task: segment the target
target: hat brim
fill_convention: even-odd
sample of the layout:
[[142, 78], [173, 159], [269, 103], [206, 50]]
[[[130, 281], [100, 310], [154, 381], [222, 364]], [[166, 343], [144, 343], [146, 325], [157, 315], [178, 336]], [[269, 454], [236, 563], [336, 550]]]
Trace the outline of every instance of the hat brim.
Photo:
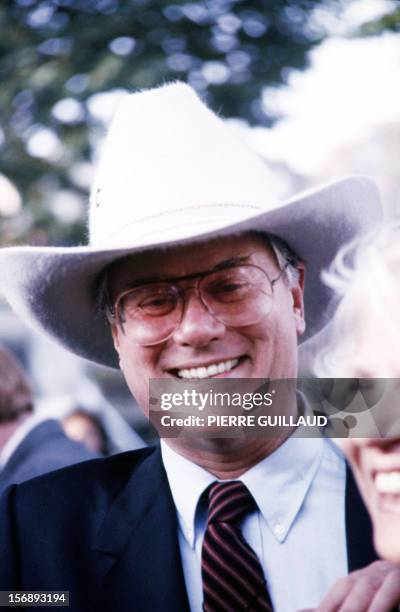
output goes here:
[[156, 248], [178, 245], [246, 231], [255, 231], [271, 233], [285, 240], [306, 263], [306, 284], [305, 295], [306, 331], [300, 340], [304, 341], [316, 333], [329, 321], [335, 308], [335, 300], [331, 290], [321, 282], [320, 272], [329, 266], [340, 248], [379, 223], [382, 215], [378, 192], [373, 182], [364, 177], [349, 177], [336, 182], [301, 194], [272, 210], [260, 212], [250, 208], [240, 211], [240, 217], [232, 221], [230, 205], [210, 207], [205, 218], [203, 208], [182, 212], [177, 223], [173, 224], [169, 215], [163, 223], [158, 222], [158, 234], [151, 230], [151, 218], [140, 237], [128, 239], [129, 231], [121, 239], [121, 247], [11, 247], [0, 250], [0, 264], [3, 294], [16, 312], [28, 323], [44, 332], [66, 348], [80, 356], [106, 366], [117, 367], [118, 361], [107, 322], [97, 309], [96, 288], [100, 272], [110, 263], [129, 254], [137, 253]]

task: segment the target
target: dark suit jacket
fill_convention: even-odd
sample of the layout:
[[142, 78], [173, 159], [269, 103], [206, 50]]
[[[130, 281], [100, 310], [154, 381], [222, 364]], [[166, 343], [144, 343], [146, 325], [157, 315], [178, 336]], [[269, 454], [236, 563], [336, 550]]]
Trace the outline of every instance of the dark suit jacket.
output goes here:
[[6, 464], [3, 470], [0, 470], [0, 495], [8, 485], [21, 482], [54, 470], [76, 463], [95, 458], [95, 454], [86, 449], [83, 445], [73, 441], [65, 435], [58, 421], [50, 418], [37, 424], [26, 436], [15, 450]]
[[[3, 497], [0, 510], [0, 590], [70, 590], [70, 612], [185, 612], [189, 610], [178, 543], [176, 512], [161, 459], [159, 448], [138, 450], [74, 466], [10, 488]], [[351, 570], [367, 565], [376, 558], [371, 543], [370, 523], [352, 479], [347, 479], [346, 508], [349, 566]]]

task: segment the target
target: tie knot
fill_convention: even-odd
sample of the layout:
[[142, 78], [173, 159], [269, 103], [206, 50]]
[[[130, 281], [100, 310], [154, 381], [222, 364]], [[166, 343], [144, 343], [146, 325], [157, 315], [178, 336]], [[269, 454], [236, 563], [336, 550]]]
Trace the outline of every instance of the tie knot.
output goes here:
[[232, 482], [217, 482], [210, 486], [208, 497], [209, 502], [208, 523], [213, 523], [228, 522], [233, 523], [238, 522], [244, 518], [246, 514], [257, 508], [254, 499], [248, 489], [242, 482], [236, 481]]

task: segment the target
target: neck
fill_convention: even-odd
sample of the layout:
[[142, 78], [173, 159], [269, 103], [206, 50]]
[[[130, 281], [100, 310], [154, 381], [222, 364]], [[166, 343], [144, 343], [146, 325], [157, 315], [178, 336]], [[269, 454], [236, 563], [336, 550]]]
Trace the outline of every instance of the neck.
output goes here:
[[[275, 426], [273, 435], [254, 437], [234, 435], [228, 438], [208, 436], [183, 436], [176, 438], [166, 438], [165, 441], [174, 451], [203, 468], [221, 480], [236, 479], [279, 448], [283, 443], [294, 431], [294, 427]], [[270, 415], [296, 415], [298, 410], [295, 388], [295, 379], [282, 379], [274, 382], [279, 391], [276, 395], [273, 406], [269, 410]]]
[[285, 437], [265, 439], [259, 438], [228, 438], [198, 439], [195, 446], [192, 439], [169, 438], [164, 441], [176, 452], [211, 473], [221, 480], [236, 479], [273, 452], [283, 443], [292, 432], [290, 431]]

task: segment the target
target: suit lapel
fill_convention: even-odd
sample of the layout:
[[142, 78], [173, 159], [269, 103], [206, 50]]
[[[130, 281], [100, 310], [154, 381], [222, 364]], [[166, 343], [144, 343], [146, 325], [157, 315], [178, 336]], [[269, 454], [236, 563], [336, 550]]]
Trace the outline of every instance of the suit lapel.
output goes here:
[[373, 546], [372, 527], [370, 519], [359, 492], [351, 471], [347, 465], [346, 470], [346, 496], [345, 501], [346, 523], [347, 548], [349, 572], [362, 568], [376, 560], [378, 558]]
[[184, 612], [189, 609], [178, 543], [176, 512], [161, 459], [159, 447], [144, 459], [110, 509], [101, 527], [94, 547], [99, 575], [105, 598], [109, 605], [110, 610], [141, 610], [141, 612], [153, 612], [158, 609], [167, 612]]

